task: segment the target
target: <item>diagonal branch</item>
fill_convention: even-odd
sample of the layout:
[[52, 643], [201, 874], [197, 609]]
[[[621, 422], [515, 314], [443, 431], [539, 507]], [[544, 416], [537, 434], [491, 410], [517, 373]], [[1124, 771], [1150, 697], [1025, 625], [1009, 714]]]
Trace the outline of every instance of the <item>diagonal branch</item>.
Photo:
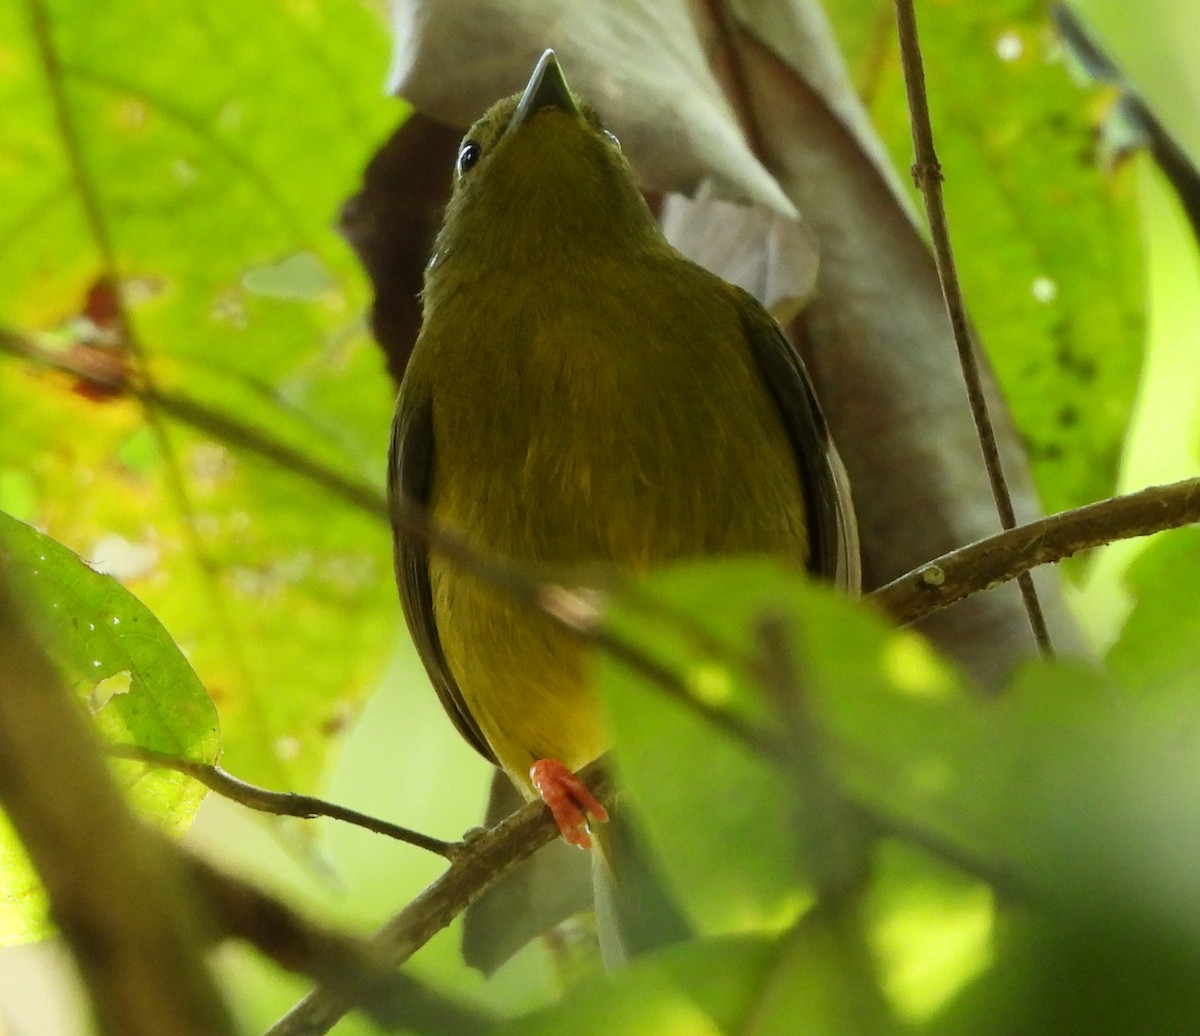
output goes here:
[[487, 1031], [493, 1021], [476, 1009], [433, 990], [412, 977], [385, 965], [374, 947], [363, 939], [319, 925], [261, 889], [226, 873], [180, 847], [172, 846], [180, 855], [221, 936], [242, 939], [283, 968], [333, 988], [353, 987], [367, 992], [355, 1005], [388, 1031], [401, 1028], [450, 1036], [466, 1036]]
[[[446, 872], [381, 928], [371, 943], [384, 966], [398, 967], [512, 868], [558, 836], [558, 830], [545, 805], [535, 800], [492, 829], [474, 836]], [[270, 1029], [265, 1036], [318, 1036], [328, 1032], [364, 992], [362, 986], [350, 985], [318, 988], [306, 996]], [[614, 792], [601, 759], [580, 771], [581, 778], [607, 807], [613, 807]]]

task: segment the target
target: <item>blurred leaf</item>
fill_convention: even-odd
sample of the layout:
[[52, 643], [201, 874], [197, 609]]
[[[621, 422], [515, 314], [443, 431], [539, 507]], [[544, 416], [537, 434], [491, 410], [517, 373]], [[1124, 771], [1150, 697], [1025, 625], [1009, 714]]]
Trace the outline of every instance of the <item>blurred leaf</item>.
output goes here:
[[[631, 795], [657, 858], [702, 932], [713, 934], [778, 927], [792, 923], [808, 899], [802, 888], [801, 845], [787, 778], [774, 761], [712, 726], [617, 661], [603, 657], [597, 675], [613, 734], [621, 783]], [[708, 660], [679, 628], [675, 615], [714, 617], [703, 626], [729, 644], [748, 650], [752, 624], [766, 606], [777, 607], [779, 566], [766, 561], [737, 564], [675, 567], [642, 581], [637, 595], [608, 611], [609, 628], [682, 675], [698, 697], [764, 727], [772, 714], [758, 691], [722, 660]], [[654, 611], [638, 606], [641, 593], [654, 602]]]
[[[714, 658], [707, 646], [714, 638], [736, 654], [750, 650], [752, 620], [766, 612], [790, 616], [803, 688], [844, 796], [872, 812], [891, 847], [908, 846], [910, 874], [890, 888], [872, 883], [873, 943], [886, 955], [890, 991], [909, 1018], [928, 1016], [963, 981], [977, 974], [980, 989], [994, 982], [1027, 984], [1030, 1032], [1117, 1031], [1154, 995], [1149, 979], [1160, 967], [1176, 1001], [1148, 1013], [1161, 1021], [1182, 1017], [1195, 1001], [1189, 978], [1200, 964], [1200, 883], [1194, 863], [1200, 851], [1200, 704], [1194, 696], [1195, 663], [1176, 650], [1174, 668], [1132, 669], [1132, 687], [1078, 662], [1026, 664], [999, 699], [969, 697], [960, 681], [913, 635], [891, 631], [860, 606], [837, 598], [781, 566], [758, 562], [725, 562], [679, 568], [646, 579], [612, 614], [612, 629], [684, 674], [696, 695], [762, 723], [770, 719], [724, 651]], [[706, 931], [757, 926], [761, 932], [804, 902], [807, 871], [796, 847], [806, 828], [781, 771], [756, 758], [729, 734], [693, 717], [658, 688], [638, 686], [617, 662], [604, 661], [599, 672], [612, 716], [619, 767], [664, 872]], [[972, 928], [955, 939], [955, 959], [938, 969], [957, 977], [916, 1008], [896, 988], [894, 976], [930, 954], [930, 946], [889, 944], [884, 926], [924, 887], [940, 887], [935, 903], [952, 890]], [[988, 896], [977, 897], [990, 881], [1002, 898], [1034, 912], [1027, 933], [998, 944], [993, 974], [987, 967]], [[1144, 593], [1155, 594], [1162, 566], [1176, 566], [1181, 582], [1191, 575], [1196, 540], [1179, 537], [1174, 551], [1142, 570]], [[1163, 629], [1164, 636], [1195, 646], [1195, 620], [1186, 606]], [[1068, 954], [1072, 988], [1053, 999], [1051, 950]], [[946, 1009], [953, 1018], [971, 998], [965, 994]], [[1118, 981], [1122, 960], [1137, 982]], [[992, 1003], [976, 1022], [1006, 1011]], [[1149, 679], [1156, 694], [1138, 693]]]
[[619, 971], [582, 984], [553, 1007], [514, 1021], [498, 1031], [515, 1036], [558, 1033], [676, 1036], [703, 1036], [734, 1032], [786, 1036], [798, 1032], [816, 1034], [852, 1032], [866, 1036], [891, 1030], [885, 1014], [871, 997], [869, 969], [850, 938], [835, 924], [812, 916], [777, 939], [730, 937], [702, 940], [642, 958]]
[[1086, 780], [1089, 767], [1109, 758], [1121, 743], [1128, 719], [1115, 708], [1111, 685], [1100, 675], [1073, 664], [1036, 663], [1026, 667], [998, 702], [983, 702], [957, 695], [922, 700], [886, 694], [865, 695], [845, 692], [828, 704], [832, 735], [843, 749], [839, 758], [843, 780], [856, 799], [885, 815], [913, 825], [947, 845], [976, 855], [1004, 885], [1005, 874], [1024, 882], [1039, 850], [1029, 828], [1045, 806], [1044, 794], [1060, 794]]
[[778, 952], [770, 939], [742, 937], [708, 940], [673, 948], [622, 969], [614, 976], [602, 976], [583, 984], [553, 1007], [513, 1021], [499, 1032], [532, 1036], [568, 1031], [582, 1035], [614, 1033], [701, 1036], [728, 1031], [753, 1003], [754, 994]]
[[[1168, 715], [1157, 696], [1131, 695], [1128, 701], [1110, 703], [1102, 737], [1095, 719], [1075, 709], [1080, 734], [1059, 724], [1029, 726], [1031, 748], [1021, 821], [1023, 863], [1037, 894], [1029, 909], [1008, 910], [995, 951], [995, 963], [930, 1026], [933, 1033], [973, 1034], [1026, 1033], [1033, 1034], [1084, 1033], [1117, 1036], [1190, 1031], [1200, 1006], [1195, 977], [1200, 964], [1200, 881], [1195, 862], [1200, 851], [1200, 768], [1197, 764], [1195, 681], [1188, 692], [1175, 695]], [[1029, 675], [1027, 702], [1050, 699], [1045, 712], [1063, 711], [1052, 699], [1065, 689], [1052, 666]]]
[[203, 434], [123, 399], [101, 404], [76, 393], [67, 378], [0, 362], [0, 404], [7, 428], [0, 446], [1, 500], [134, 587], [182, 645], [222, 710], [226, 765], [243, 778], [294, 790], [311, 789], [340, 730], [380, 671], [397, 627], [386, 524], [247, 450], [239, 435], [221, 426], [225, 414], [347, 476], [382, 483], [392, 393], [360, 319], [365, 303], [356, 265], [330, 225], [366, 154], [401, 110], [379, 100], [387, 49], [380, 24], [355, 0], [316, 5], [128, 0], [85, 7], [60, 0], [26, 0], [0, 8], [0, 107], [20, 115], [0, 122], [0, 323], [53, 348], [68, 349], [90, 332], [82, 314], [90, 288], [113, 274], [132, 326], [131, 359], [162, 392], [187, 395], [216, 417]]
[[[1026, 445], [1046, 509], [1054, 512], [1112, 495], [1141, 362], [1146, 290], [1131, 167], [1102, 171], [1094, 143], [1104, 107], [1095, 88], [1083, 89], [1071, 81], [1044, 4], [1027, 0], [1007, 0], [981, 5], [954, 0], [921, 8], [919, 26], [937, 153], [946, 175], [945, 194], [956, 259], [969, 308]], [[874, 121], [900, 169], [912, 163], [912, 145], [891, 5], [883, 0], [837, 0], [831, 6]]]
[[[93, 716], [99, 735], [110, 743], [134, 745], [202, 762], [216, 762], [220, 741], [215, 708], [189, 664], [152, 612], [112, 578], [95, 572], [59, 543], [0, 512], [0, 551], [13, 574], [23, 607], [69, 686], [73, 686]], [[41, 891], [14, 833], [0, 820], [0, 942], [17, 941], [45, 933], [48, 925]], [[130, 763], [117, 763], [133, 804], [169, 831], [182, 832], [206, 793], [203, 787], [180, 774]]]
[[1011, 922], [996, 968], [982, 977], [922, 1031], [930, 1036], [997, 1036], [1018, 1032], [1025, 1036], [1057, 1036], [1078, 1033], [1090, 1036], [1155, 1036], [1192, 1031], [1200, 1002], [1194, 978], [1200, 961], [1196, 948], [1165, 937], [1164, 933], [1129, 927], [1129, 917], [1108, 912], [1098, 901], [1091, 916], [1068, 923], [1048, 923], [1042, 918], [1022, 917]]
[[1129, 567], [1125, 578], [1137, 601], [1118, 639], [1107, 656], [1106, 663], [1124, 688], [1132, 692], [1163, 691], [1171, 687], [1185, 693], [1194, 692], [1197, 673], [1200, 669], [1200, 595], [1195, 591], [1200, 584], [1200, 528], [1190, 527], [1159, 536]]
[[[872, 752], [883, 717], [904, 716], [907, 723], [922, 726], [936, 702], [954, 697], [958, 682], [913, 634], [890, 632], [875, 615], [776, 561], [743, 559], [679, 566], [650, 576], [608, 613], [611, 630], [683, 676], [696, 697], [777, 734], [777, 713], [734, 659], [755, 657], [754, 632], [763, 615], [785, 616], [793, 633], [801, 685], [819, 726], [834, 737], [829, 750], [840, 774], [858, 765], [860, 751]], [[812, 899], [808, 886], [822, 846], [814, 846], [807, 827], [822, 820], [802, 813], [792, 777], [777, 763], [702, 718], [615, 660], [601, 659], [597, 677], [608, 711], [621, 777], [644, 821], [642, 826], [663, 869], [703, 932], [773, 929], [789, 924]], [[896, 753], [879, 761], [881, 769], [900, 763], [911, 745], [888, 738]], [[706, 637], [724, 646], [725, 655], [716, 659], [706, 650]]]
[[873, 948], [880, 962], [884, 987], [900, 1018], [919, 1022], [933, 1015], [968, 982], [992, 964], [994, 939], [993, 894], [988, 886], [899, 841], [890, 840], [880, 845], [875, 860], [865, 908]]
[[877, 982], [870, 953], [861, 940], [861, 928], [852, 914], [847, 917], [826, 917], [820, 910], [810, 913], [780, 941], [780, 953], [744, 1023], [756, 1033], [785, 1035], [801, 1030], [814, 1036], [834, 1036], [848, 1032], [870, 1036], [896, 1030]]

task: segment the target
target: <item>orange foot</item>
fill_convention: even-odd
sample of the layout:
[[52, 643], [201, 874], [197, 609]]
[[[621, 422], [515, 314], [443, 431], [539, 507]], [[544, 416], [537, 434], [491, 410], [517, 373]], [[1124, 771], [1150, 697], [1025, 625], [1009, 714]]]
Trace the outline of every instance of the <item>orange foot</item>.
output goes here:
[[551, 812], [564, 839], [569, 843], [583, 849], [591, 848], [591, 840], [588, 828], [588, 818], [600, 822], [608, 821], [607, 811], [578, 777], [557, 759], [541, 759], [534, 763], [529, 772], [532, 783]]

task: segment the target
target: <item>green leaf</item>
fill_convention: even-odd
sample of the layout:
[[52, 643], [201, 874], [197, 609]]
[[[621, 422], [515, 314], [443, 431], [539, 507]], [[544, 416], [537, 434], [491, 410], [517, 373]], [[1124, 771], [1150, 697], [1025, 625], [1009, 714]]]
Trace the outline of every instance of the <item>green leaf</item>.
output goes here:
[[899, 1017], [917, 1023], [933, 1016], [968, 982], [987, 970], [992, 964], [995, 937], [992, 889], [921, 851], [892, 838], [880, 845], [873, 862], [871, 885], [864, 899], [871, 944], [881, 969], [883, 986]]
[[[995, 965], [959, 996], [930, 1027], [934, 1033], [972, 1034], [1089, 1032], [1103, 1036], [1187, 1031], [1200, 1008], [1195, 976], [1200, 966], [1200, 884], [1195, 862], [1200, 850], [1200, 783], [1194, 674], [1189, 688], [1173, 678], [1159, 687], [1133, 686], [1081, 707], [1065, 685], [1063, 667], [1039, 666], [1024, 676], [1008, 719], [1026, 722], [1002, 725], [995, 731], [992, 763], [982, 759], [976, 773], [994, 768], [996, 759], [1006, 759], [1010, 773], [1024, 769], [1024, 784], [1011, 783], [1021, 802], [1010, 850], [1017, 857], [1034, 893], [1009, 910], [995, 948]], [[1029, 752], [1024, 768], [1015, 747], [1022, 735]]]
[[612, 976], [602, 976], [584, 983], [555, 1006], [514, 1021], [499, 1030], [500, 1034], [531, 1036], [568, 1031], [582, 1035], [614, 1033], [701, 1036], [729, 1031], [752, 1008], [753, 998], [776, 953], [770, 939], [739, 937], [709, 940], [675, 948], [637, 962]]
[[[945, 1031], [996, 1031], [986, 1019], [1010, 1016], [1012, 996], [1028, 1009], [1028, 1032], [1118, 1031], [1141, 1011], [1165, 1024], [1194, 1008], [1194, 970], [1200, 966], [1200, 886], [1194, 861], [1200, 850], [1200, 706], [1194, 693], [1196, 616], [1178, 594], [1195, 583], [1196, 540], [1190, 534], [1165, 537], [1134, 575], [1143, 597], [1115, 676], [1076, 662], [1037, 662], [1025, 665], [997, 699], [975, 695], [913, 635], [889, 630], [859, 604], [843, 601], [779, 565], [736, 561], [686, 566], [653, 576], [617, 601], [610, 630], [683, 675], [697, 695], [738, 715], [784, 731], [739, 660], [752, 655], [755, 621], [767, 614], [787, 617], [797, 661], [798, 687], [818, 729], [811, 741], [823, 755], [837, 795], [869, 813], [881, 835], [864, 910], [896, 1009], [912, 1020], [971, 1017], [970, 1026]], [[598, 670], [613, 724], [619, 769], [664, 874], [704, 932], [756, 927], [761, 932], [803, 908], [816, 872], [803, 794], [781, 766], [759, 760], [730, 733], [698, 718], [661, 690], [631, 676], [618, 661], [603, 661]], [[949, 980], [915, 995], [900, 988], [900, 975], [929, 963], [935, 939], [897, 940], [894, 919], [913, 910], [930, 913], [951, 941], [951, 959], [936, 968]], [[990, 884], [1004, 901], [1036, 910], [1026, 931], [990, 947]], [[1133, 647], [1151, 652], [1153, 627], [1171, 644], [1162, 664], [1142, 662]], [[955, 987], [974, 977], [986, 995], [982, 1009]], [[1055, 954], [1063, 954], [1070, 987], [1054, 996]], [[907, 856], [907, 875], [879, 865], [898, 850]], [[1151, 977], [1161, 969], [1169, 998], [1159, 1005]], [[851, 985], [872, 989], [866, 972], [858, 971]], [[1139, 980], [1121, 982], [1123, 968]]]
[[1108, 667], [1129, 691], [1193, 690], [1200, 663], [1200, 598], [1195, 589], [1200, 585], [1200, 528], [1190, 527], [1161, 535], [1129, 567], [1125, 579], [1137, 600], [1117, 641], [1109, 651], [1106, 661]]
[[[66, 680], [93, 716], [99, 736], [110, 743], [141, 747], [200, 762], [215, 762], [220, 745], [216, 711], [202, 684], [170, 636], [150, 611], [113, 578], [93, 571], [77, 556], [48, 537], [0, 512], [0, 552], [13, 575], [22, 606]], [[4, 823], [0, 833], [0, 943], [28, 938], [46, 931], [45, 902], [13, 831]], [[186, 828], [206, 791], [201, 785], [177, 773], [132, 763], [115, 763], [118, 776], [126, 785], [130, 800], [141, 812], [169, 831], [180, 833]]]
[[[1094, 143], [1105, 106], [1096, 90], [1074, 84], [1042, 2], [1006, 0], [985, 4], [950, 0], [919, 7], [918, 20], [937, 155], [945, 175], [944, 193], [955, 256], [968, 307], [1028, 449], [1043, 503], [1052, 512], [1112, 495], [1140, 369], [1145, 315], [1143, 263], [1131, 166], [1107, 172], [1099, 168]], [[832, 14], [873, 120], [899, 169], [911, 166], [913, 148], [891, 3], [880, 0], [834, 0]]]
[[[784, 775], [778, 766], [751, 747], [718, 730], [617, 661], [606, 657], [599, 662], [598, 679], [614, 740], [621, 783], [631, 795], [664, 872], [679, 890], [694, 921], [707, 933], [754, 931], [791, 924], [808, 900], [802, 888], [801, 845]], [[661, 572], [640, 583], [638, 592], [611, 608], [606, 619], [612, 633], [635, 644], [684, 677], [699, 698], [762, 726], [771, 713], [759, 693], [723, 660], [708, 659], [671, 618], [679, 614], [717, 617], [704, 628], [741, 647], [748, 646], [750, 624], [766, 605], [775, 603], [766, 581], [778, 576], [778, 568], [767, 561], [744, 565], [680, 567]], [[653, 610], [638, 606], [640, 599], [653, 601]]]
[[[661, 866], [702, 932], [777, 930], [793, 921], [811, 900], [810, 879], [824, 865], [823, 819], [806, 813], [786, 768], [705, 720], [614, 659], [602, 659], [597, 676], [612, 728], [621, 782], [628, 789]], [[777, 562], [746, 559], [680, 566], [649, 576], [608, 612], [610, 630], [681, 675], [697, 697], [777, 735], [780, 725], [775, 708], [736, 661], [756, 654], [755, 629], [765, 615], [784, 617], [792, 634], [804, 694], [819, 727], [830, 726], [840, 747], [851, 741], [873, 750], [881, 714], [898, 713], [919, 728], [934, 700], [953, 695], [959, 683], [913, 634], [890, 632], [876, 616]], [[711, 640], [723, 645], [724, 655], [715, 658], [705, 647]], [[894, 766], [904, 762], [903, 747], [886, 761]]]
[[96, 401], [79, 394], [73, 380], [0, 357], [0, 407], [6, 426], [0, 445], [0, 502], [90, 559], [135, 559], [114, 569], [176, 636], [221, 708], [226, 765], [243, 778], [282, 789], [310, 790], [326, 766], [338, 734], [377, 680], [400, 625], [392, 581], [387, 522], [274, 460], [257, 457], [243, 426], [269, 443], [381, 492], [393, 392], [362, 320], [367, 299], [359, 268], [331, 225], [373, 147], [405, 110], [381, 98], [387, 46], [382, 24], [357, 0], [297, 4], [122, 0], [97, 6], [49, 0], [0, 5], [0, 108], [13, 115], [0, 123], [0, 324], [49, 350], [69, 350], [89, 341], [84, 302], [94, 285], [115, 276], [126, 304], [133, 341], [114, 344], [115, 355], [138, 366], [163, 402]]

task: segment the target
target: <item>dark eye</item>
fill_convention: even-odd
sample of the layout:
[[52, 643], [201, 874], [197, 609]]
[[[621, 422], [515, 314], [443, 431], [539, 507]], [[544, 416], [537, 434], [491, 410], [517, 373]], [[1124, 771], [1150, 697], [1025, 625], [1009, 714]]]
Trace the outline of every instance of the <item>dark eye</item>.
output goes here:
[[614, 147], [619, 151], [621, 151], [621, 145], [618, 137], [610, 131], [606, 130], [602, 133]]
[[466, 140], [460, 147], [457, 160], [457, 172], [460, 177], [477, 163], [482, 154], [482, 150], [479, 144], [473, 140]]

